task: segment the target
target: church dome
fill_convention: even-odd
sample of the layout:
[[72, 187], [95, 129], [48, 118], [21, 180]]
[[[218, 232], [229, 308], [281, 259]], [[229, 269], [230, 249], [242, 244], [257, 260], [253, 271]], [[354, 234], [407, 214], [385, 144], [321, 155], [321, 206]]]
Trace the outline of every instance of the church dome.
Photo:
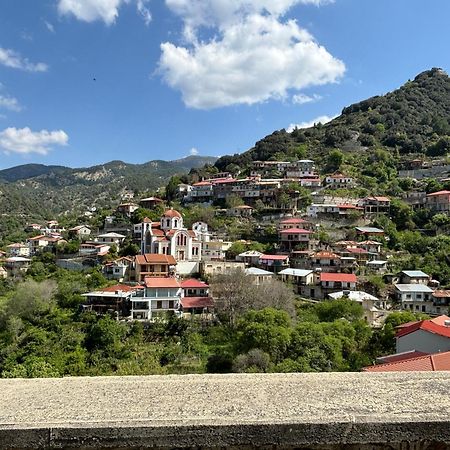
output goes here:
[[163, 216], [163, 217], [174, 218], [182, 218], [181, 214], [177, 211], [173, 209], [168, 209], [170, 210], [166, 210]]

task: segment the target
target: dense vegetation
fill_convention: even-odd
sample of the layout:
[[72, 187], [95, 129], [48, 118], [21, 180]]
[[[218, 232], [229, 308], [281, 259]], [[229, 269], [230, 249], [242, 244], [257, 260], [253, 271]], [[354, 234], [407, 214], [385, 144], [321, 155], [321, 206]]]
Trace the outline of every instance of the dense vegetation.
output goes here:
[[297, 302], [289, 288], [278, 281], [270, 286], [272, 296], [259, 292], [254, 292], [253, 300], [249, 300], [245, 290], [240, 290], [239, 277], [226, 280], [212, 280], [212, 287], [219, 290], [224, 281], [228, 281], [228, 299], [248, 307], [231, 311], [226, 305], [218, 305], [219, 321], [211, 323], [200, 320], [187, 320], [169, 316], [167, 321], [148, 324], [136, 322], [118, 322], [108, 315], [98, 316], [90, 312], [82, 312], [79, 306], [82, 301], [81, 293], [103, 286], [107, 281], [96, 271], [81, 273], [59, 270], [51, 263], [47, 254], [46, 265], [36, 259], [26, 279], [14, 285], [0, 284], [0, 377], [41, 377], [95, 375], [122, 375], [207, 372], [332, 371], [359, 370], [362, 366], [370, 364], [380, 353], [393, 351], [393, 326], [415, 319], [411, 313], [393, 313], [382, 330], [372, 330], [362, 319], [362, 307], [348, 300], [330, 301], [317, 304]]

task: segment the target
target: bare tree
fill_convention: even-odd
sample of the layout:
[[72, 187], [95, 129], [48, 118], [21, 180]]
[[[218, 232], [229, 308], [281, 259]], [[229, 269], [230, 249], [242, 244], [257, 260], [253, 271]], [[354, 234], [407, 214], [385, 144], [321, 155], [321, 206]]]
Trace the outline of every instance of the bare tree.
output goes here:
[[238, 317], [249, 310], [259, 310], [269, 307], [284, 310], [290, 314], [294, 319], [295, 315], [295, 296], [291, 288], [275, 278], [258, 285], [252, 283], [251, 278], [245, 275], [244, 271], [239, 269], [229, 273], [217, 275], [210, 282], [211, 293], [215, 300], [215, 310], [219, 317], [227, 321], [230, 326], [234, 326]]

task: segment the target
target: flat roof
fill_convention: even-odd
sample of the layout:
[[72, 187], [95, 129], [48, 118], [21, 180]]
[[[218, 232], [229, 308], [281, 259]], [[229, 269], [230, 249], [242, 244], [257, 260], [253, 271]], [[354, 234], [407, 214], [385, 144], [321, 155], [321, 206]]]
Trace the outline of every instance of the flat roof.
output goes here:
[[432, 293], [433, 291], [431, 288], [423, 284], [417, 283], [412, 283], [410, 284], [395, 284], [394, 287], [401, 292], [411, 292], [428, 293]]

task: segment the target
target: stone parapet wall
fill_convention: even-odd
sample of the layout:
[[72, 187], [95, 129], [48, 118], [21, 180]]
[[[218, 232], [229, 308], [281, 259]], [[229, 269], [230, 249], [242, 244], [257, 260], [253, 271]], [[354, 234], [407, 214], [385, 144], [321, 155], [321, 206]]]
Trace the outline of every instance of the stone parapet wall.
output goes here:
[[335, 373], [313, 374], [257, 374], [68, 378], [60, 379], [0, 380], [0, 449], [52, 448], [109, 449], [172, 448], [249, 448], [372, 449], [385, 448], [410, 450], [450, 448], [450, 373], [443, 372], [425, 373]]

